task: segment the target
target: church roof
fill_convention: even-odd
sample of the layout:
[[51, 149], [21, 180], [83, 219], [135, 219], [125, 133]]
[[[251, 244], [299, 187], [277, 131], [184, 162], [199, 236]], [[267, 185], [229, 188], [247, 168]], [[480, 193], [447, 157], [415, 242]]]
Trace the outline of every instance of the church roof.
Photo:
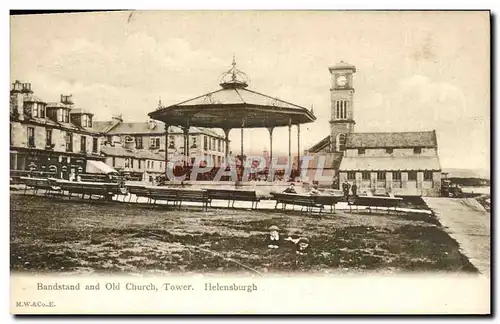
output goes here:
[[379, 132], [371, 133], [351, 133], [347, 135], [346, 142], [346, 148], [387, 148], [420, 147], [437, 147], [437, 140], [435, 131], [421, 131], [417, 132], [391, 132], [377, 133]]
[[326, 136], [326, 137], [316, 144], [314, 145], [310, 148], [307, 151], [311, 153], [315, 153], [319, 152], [325, 148], [325, 147], [329, 147], [330, 143], [330, 136]]
[[441, 168], [438, 156], [420, 156], [398, 157], [388, 157], [386, 156], [382, 157], [378, 156], [366, 157], [361, 157], [344, 157], [341, 162], [339, 170], [342, 171], [389, 171], [394, 170], [407, 171], [414, 170], [412, 171], [431, 170], [436, 171], [441, 170]]
[[[435, 130], [431, 131], [407, 132], [388, 132], [380, 133], [376, 132], [370, 133], [353, 133], [347, 134], [346, 141], [346, 148], [400, 148], [423, 147], [437, 147], [437, 140]], [[327, 136], [307, 150], [312, 153], [317, 153], [330, 146], [330, 136]]]

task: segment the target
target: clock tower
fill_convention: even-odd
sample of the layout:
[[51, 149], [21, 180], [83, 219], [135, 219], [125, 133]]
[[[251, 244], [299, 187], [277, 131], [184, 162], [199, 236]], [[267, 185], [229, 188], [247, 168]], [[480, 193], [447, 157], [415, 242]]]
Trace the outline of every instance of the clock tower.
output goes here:
[[335, 153], [342, 153], [345, 149], [345, 142], [347, 133], [354, 132], [354, 128], [355, 122], [353, 116], [353, 97], [354, 93], [353, 80], [353, 75], [356, 71], [356, 67], [343, 61], [329, 68], [329, 70], [332, 76], [331, 97], [330, 141], [330, 152]]

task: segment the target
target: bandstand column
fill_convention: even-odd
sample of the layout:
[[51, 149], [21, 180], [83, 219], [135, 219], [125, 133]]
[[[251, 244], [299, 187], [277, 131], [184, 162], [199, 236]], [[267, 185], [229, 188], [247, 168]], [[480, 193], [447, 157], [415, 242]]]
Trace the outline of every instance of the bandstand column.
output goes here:
[[189, 127], [184, 126], [182, 129], [183, 129], [184, 143], [184, 155], [185, 161], [184, 159], [183, 165], [185, 166], [187, 165], [189, 148], [188, 149], [189, 142], [188, 144], [189, 131]]
[[300, 176], [300, 124], [297, 124], [297, 173], [298, 171], [297, 175]]
[[290, 170], [292, 166], [291, 153], [291, 130], [292, 126], [291, 121], [291, 117], [289, 120], [288, 130], [289, 134], [289, 150], [288, 163]]
[[229, 128], [225, 128], [223, 129], [225, 136], [225, 163], [227, 163], [227, 160], [229, 152], [229, 132], [232, 130]]
[[165, 124], [165, 176], [167, 177], [167, 168], [168, 160], [168, 150], [169, 142], [168, 144], [169, 130], [169, 125]]
[[[269, 153], [269, 167], [268, 165], [269, 171], [268, 169], [269, 173], [272, 166], [273, 152], [273, 133], [274, 127], [268, 127], [269, 135], [269, 140], [270, 146]], [[268, 178], [269, 181], [272, 181], [272, 179]]]
[[244, 153], [243, 147], [244, 135], [244, 131], [245, 121], [246, 120], [242, 119], [241, 137], [241, 146], [240, 150], [241, 156], [240, 154], [241, 160], [241, 165], [242, 167], [244, 166], [243, 151]]

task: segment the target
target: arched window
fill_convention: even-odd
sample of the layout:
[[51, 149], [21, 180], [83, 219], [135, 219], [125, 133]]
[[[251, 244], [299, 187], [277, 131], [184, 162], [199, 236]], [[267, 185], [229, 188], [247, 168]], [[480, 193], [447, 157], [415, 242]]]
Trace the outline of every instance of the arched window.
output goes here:
[[345, 134], [338, 134], [336, 138], [336, 151], [338, 152], [342, 152], [345, 150], [346, 136]]

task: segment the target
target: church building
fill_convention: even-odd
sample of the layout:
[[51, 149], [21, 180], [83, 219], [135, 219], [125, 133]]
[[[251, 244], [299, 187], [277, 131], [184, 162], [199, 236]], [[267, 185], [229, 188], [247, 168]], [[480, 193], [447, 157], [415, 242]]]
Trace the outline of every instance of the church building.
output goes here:
[[435, 131], [384, 132], [355, 133], [355, 125], [353, 101], [354, 95], [353, 76], [356, 71], [356, 67], [342, 61], [336, 65], [328, 68], [332, 76], [330, 134], [304, 153], [316, 158], [325, 157], [324, 174], [332, 174], [332, 180], [337, 186], [345, 181], [351, 184], [356, 183], [359, 193], [368, 192], [375, 194], [384, 194], [391, 193], [395, 195], [439, 196], [441, 185], [441, 168], [439, 160], [437, 140]]

